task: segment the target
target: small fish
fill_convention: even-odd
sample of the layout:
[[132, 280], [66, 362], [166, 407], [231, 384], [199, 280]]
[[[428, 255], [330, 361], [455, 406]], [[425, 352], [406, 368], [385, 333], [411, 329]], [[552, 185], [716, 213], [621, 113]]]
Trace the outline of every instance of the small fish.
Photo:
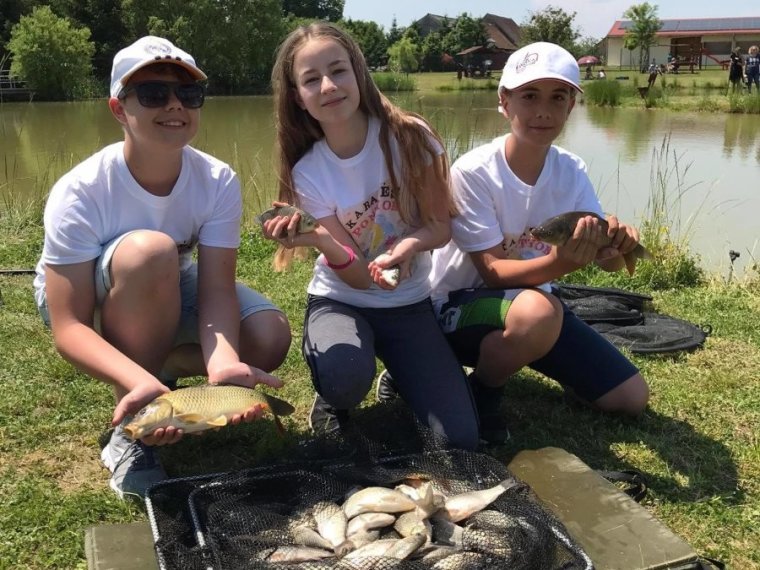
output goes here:
[[132, 439], [139, 439], [159, 428], [171, 426], [181, 429], [186, 433], [194, 433], [225, 426], [234, 415], [241, 414], [258, 403], [274, 415], [279, 431], [285, 431], [278, 417], [291, 414], [294, 410], [293, 406], [285, 401], [257, 390], [235, 385], [203, 385], [180, 389], [161, 395], [141, 409], [124, 428], [125, 433]]
[[317, 524], [318, 533], [329, 542], [335, 548], [339, 547], [346, 541], [347, 521], [346, 516], [342, 508], [335, 503], [328, 501], [321, 501], [314, 505], [313, 513]]
[[271, 553], [267, 558], [267, 562], [303, 562], [314, 561], [332, 557], [335, 555], [331, 552], [326, 550], [300, 546], [280, 546]]
[[395, 518], [392, 514], [376, 512], [367, 512], [354, 517], [349, 521], [347, 529], [347, 536], [351, 537], [352, 535], [381, 528], [391, 525], [395, 522]]
[[[394, 288], [398, 286], [400, 279], [400, 266], [397, 264], [390, 267], [381, 270], [381, 274], [383, 278], [387, 284]], [[385, 257], [390, 257], [385, 253], [377, 256], [374, 261], [382, 260]]]
[[295, 206], [289, 205], [285, 206], [275, 206], [261, 213], [255, 218], [256, 222], [262, 225], [267, 221], [275, 217], [282, 216], [292, 216], [299, 213], [300, 217], [297, 229], [297, 233], [308, 233], [314, 231], [319, 225], [316, 219], [309, 213]]
[[492, 488], [467, 492], [452, 496], [446, 498], [444, 506], [439, 512], [450, 521], [457, 522], [465, 519], [475, 513], [482, 510], [509, 489], [518, 485], [518, 481], [514, 479], [507, 479]]
[[[591, 216], [599, 220], [599, 224], [607, 241], [602, 247], [609, 245], [612, 241], [607, 237], [608, 223], [594, 212], [578, 211], [572, 211], [547, 219], [537, 226], [529, 230], [532, 237], [536, 239], [552, 245], [560, 246], [565, 244], [573, 234], [579, 220], [584, 217]], [[624, 255], [625, 264], [629, 274], [633, 275], [635, 268], [638, 259], [653, 259], [652, 255], [639, 243], [632, 251]]]
[[384, 556], [388, 550], [394, 546], [398, 541], [398, 539], [380, 539], [367, 544], [347, 554], [343, 559], [350, 561], [365, 558]]
[[303, 546], [330, 550], [334, 547], [328, 540], [323, 537], [315, 530], [305, 525], [296, 525], [291, 531], [294, 542]]
[[431, 524], [424, 515], [417, 512], [417, 509], [401, 514], [395, 522], [393, 528], [403, 537], [408, 537], [415, 534], [422, 534], [429, 540], [432, 536], [432, 529]]
[[384, 553], [385, 557], [393, 558], [401, 560], [408, 558], [422, 546], [427, 542], [427, 536], [423, 533], [416, 533], [399, 540]]
[[368, 512], [374, 512], [395, 513], [408, 511], [416, 508], [416, 503], [401, 492], [383, 487], [368, 487], [353, 494], [344, 503], [343, 508], [347, 518], [351, 519], [356, 516]]

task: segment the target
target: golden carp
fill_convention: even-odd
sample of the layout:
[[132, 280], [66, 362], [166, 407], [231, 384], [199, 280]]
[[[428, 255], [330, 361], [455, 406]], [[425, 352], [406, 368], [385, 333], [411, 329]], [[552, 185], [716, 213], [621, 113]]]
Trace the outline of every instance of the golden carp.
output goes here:
[[255, 219], [261, 226], [265, 222], [277, 216], [292, 216], [298, 213], [300, 217], [297, 229], [297, 233], [308, 233], [314, 231], [319, 225], [316, 219], [309, 213], [295, 206], [289, 205], [284, 206], [275, 206], [259, 214]]
[[257, 404], [270, 411], [274, 416], [278, 429], [284, 431], [278, 416], [290, 415], [294, 410], [293, 406], [287, 402], [254, 389], [233, 385], [203, 385], [180, 389], [161, 395], [141, 409], [124, 428], [125, 433], [132, 439], [139, 439], [159, 428], [171, 426], [182, 430], [186, 433], [194, 433], [225, 426], [234, 415], [243, 413]]
[[[529, 230], [532, 237], [536, 239], [555, 246], [563, 246], [573, 234], [579, 220], [584, 217], [589, 216], [599, 219], [599, 224], [607, 241], [600, 246], [606, 248], [612, 241], [607, 237], [608, 223], [595, 213], [583, 211], [571, 211], [549, 218], [537, 226]], [[637, 259], [653, 259], [650, 253], [639, 243], [632, 251], [623, 255], [628, 273], [633, 276]]]

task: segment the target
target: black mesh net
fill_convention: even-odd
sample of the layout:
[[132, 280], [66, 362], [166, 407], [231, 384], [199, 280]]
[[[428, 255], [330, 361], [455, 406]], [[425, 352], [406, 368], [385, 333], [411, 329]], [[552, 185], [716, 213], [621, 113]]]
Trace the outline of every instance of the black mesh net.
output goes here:
[[[419, 425], [401, 446], [376, 421], [370, 421], [343, 436], [304, 440], [288, 462], [228, 473], [164, 481], [148, 492], [147, 505], [160, 566], [165, 570], [289, 568], [316, 569], [432, 569], [443, 570], [492, 569], [536, 570], [591, 569], [592, 563], [555, 517], [545, 510], [529, 487], [517, 480], [501, 462], [486, 454], [446, 449]], [[467, 492], [499, 488], [498, 498], [483, 506], [476, 505], [462, 520], [447, 520], [439, 506], [419, 518], [426, 530], [407, 534], [399, 524], [400, 511], [392, 515], [396, 521], [362, 537], [367, 547], [358, 542], [329, 546], [317, 544], [331, 534], [317, 524], [319, 505], [336, 505], [342, 518], [346, 501], [354, 491], [370, 487], [395, 488], [429, 489], [429, 496], [450, 498]], [[388, 416], [381, 425], [388, 426]]]

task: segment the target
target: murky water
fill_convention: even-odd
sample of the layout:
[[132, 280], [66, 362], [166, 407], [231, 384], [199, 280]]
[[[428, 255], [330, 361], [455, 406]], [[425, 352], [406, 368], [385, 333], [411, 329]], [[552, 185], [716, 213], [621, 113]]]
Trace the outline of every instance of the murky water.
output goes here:
[[[733, 266], [737, 273], [754, 260], [760, 259], [760, 116], [701, 113], [674, 113], [660, 110], [591, 108], [577, 105], [558, 143], [585, 158], [605, 210], [637, 223], [649, 215], [651, 198], [667, 187], [668, 218], [672, 231], [702, 257], [704, 267], [726, 274], [730, 266], [729, 250], [741, 253]], [[0, 103], [0, 199], [12, 203], [45, 191], [64, 172], [102, 146], [121, 138], [120, 128], [111, 116], [104, 100], [74, 103]], [[272, 157], [274, 130], [271, 97], [220, 97], [209, 99], [203, 111], [201, 128], [194, 145], [233, 164], [243, 183], [247, 208], [255, 211], [272, 199], [276, 188]], [[429, 118], [446, 139], [449, 152], [453, 157], [505, 131], [509, 126], [497, 112], [495, 93], [432, 93], [403, 94], [396, 102]]]

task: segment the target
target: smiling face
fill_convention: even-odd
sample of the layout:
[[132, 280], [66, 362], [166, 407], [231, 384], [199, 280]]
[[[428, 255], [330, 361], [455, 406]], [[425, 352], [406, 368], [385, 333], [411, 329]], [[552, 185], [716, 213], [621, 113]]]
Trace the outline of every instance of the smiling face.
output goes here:
[[[141, 105], [135, 92], [131, 91], [121, 99], [111, 98], [109, 104], [116, 119], [121, 123], [127, 134], [126, 141], [129, 146], [138, 145], [142, 148], [159, 151], [180, 150], [190, 142], [197, 133], [200, 122], [200, 109], [191, 109], [184, 106], [176, 96], [172, 89], [166, 105], [155, 108], [149, 108]], [[154, 66], [148, 66], [135, 72], [128, 82], [127, 87], [148, 81], [159, 81], [173, 84], [182, 83], [193, 83], [194, 81], [184, 69], [175, 65], [158, 64]]]
[[520, 142], [543, 148], [550, 146], [560, 133], [575, 103], [575, 90], [570, 86], [560, 81], [551, 79], [545, 79], [531, 83], [512, 91], [500, 90], [500, 102], [504, 115], [510, 120], [512, 136], [519, 138]]
[[323, 125], [343, 123], [356, 118], [360, 100], [360, 93], [355, 74], [347, 50], [331, 38], [314, 38], [305, 42], [296, 53], [293, 65], [293, 82], [295, 86], [295, 102]]

